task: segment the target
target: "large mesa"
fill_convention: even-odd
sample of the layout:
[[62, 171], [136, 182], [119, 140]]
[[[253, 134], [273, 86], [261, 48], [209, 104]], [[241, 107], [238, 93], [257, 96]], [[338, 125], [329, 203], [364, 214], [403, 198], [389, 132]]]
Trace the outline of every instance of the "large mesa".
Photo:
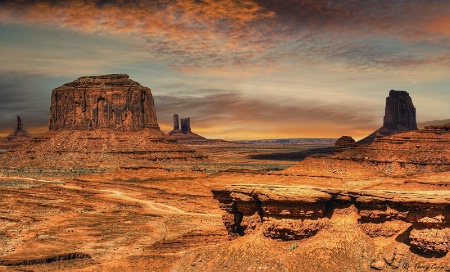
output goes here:
[[202, 157], [193, 150], [177, 143], [174, 139], [170, 138], [159, 129], [153, 98], [150, 89], [132, 80], [125, 74], [112, 74], [108, 75], [81, 77], [74, 81], [54, 89], [52, 93], [48, 132], [34, 139], [13, 154], [9, 154], [2, 162], [5, 167], [15, 166], [42, 167], [116, 169], [122, 167], [148, 167], [149, 162], [171, 159], [185, 159]]
[[124, 74], [112, 74], [110, 75], [81, 77], [69, 83], [67, 83], [57, 88], [52, 91], [49, 125], [49, 130], [68, 129], [84, 130], [88, 129], [109, 128], [125, 131], [134, 131], [146, 128], [159, 128], [157, 120], [153, 97], [150, 89], [130, 79], [128, 75]]

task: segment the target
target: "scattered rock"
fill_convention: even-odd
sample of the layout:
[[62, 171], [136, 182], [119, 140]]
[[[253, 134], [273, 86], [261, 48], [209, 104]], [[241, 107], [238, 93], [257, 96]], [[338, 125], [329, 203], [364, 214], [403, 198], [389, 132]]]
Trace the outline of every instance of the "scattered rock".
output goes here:
[[412, 247], [421, 252], [431, 254], [444, 255], [450, 251], [450, 228], [420, 228], [411, 230], [409, 238]]
[[371, 263], [370, 267], [376, 270], [383, 270], [385, 267], [385, 262], [384, 262], [380, 260], [378, 261], [374, 261], [376, 262]]
[[345, 150], [350, 149], [356, 146], [356, 143], [354, 139], [350, 136], [341, 136], [336, 142], [334, 147], [334, 151], [337, 152], [343, 151]]

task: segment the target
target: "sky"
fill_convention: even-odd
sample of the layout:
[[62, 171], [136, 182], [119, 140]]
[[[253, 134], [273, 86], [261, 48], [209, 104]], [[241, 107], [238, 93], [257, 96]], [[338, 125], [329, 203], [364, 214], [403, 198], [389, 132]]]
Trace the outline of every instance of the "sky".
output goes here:
[[164, 132], [171, 131], [173, 114], [191, 118], [192, 131], [205, 137], [231, 140], [252, 139], [352, 136], [359, 140], [383, 125], [385, 99], [391, 89], [409, 91], [416, 109], [418, 122], [450, 119], [450, 1], [384, 0], [357, 1], [320, 0], [140, 0], [56, 1], [0, 0], [0, 137], [12, 132], [16, 114], [20, 115], [28, 132], [38, 134], [47, 131], [51, 90], [82, 76], [126, 73], [133, 80], [152, 89], [159, 125]]

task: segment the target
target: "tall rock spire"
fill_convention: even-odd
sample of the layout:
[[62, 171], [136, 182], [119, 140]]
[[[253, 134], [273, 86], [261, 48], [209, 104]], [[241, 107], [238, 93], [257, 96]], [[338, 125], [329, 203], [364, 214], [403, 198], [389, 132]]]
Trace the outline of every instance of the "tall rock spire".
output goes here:
[[385, 114], [383, 121], [383, 126], [362, 140], [358, 141], [358, 144], [369, 144], [373, 142], [377, 135], [386, 136], [394, 134], [400, 132], [404, 132], [413, 130], [417, 130], [416, 114], [416, 110], [414, 106], [411, 98], [408, 92], [404, 91], [396, 90], [390, 90], [389, 95], [386, 99]]
[[385, 115], [384, 117], [383, 128], [394, 130], [417, 130], [416, 115], [416, 110], [413, 104], [408, 92], [404, 91], [391, 90], [388, 97], [386, 99]]

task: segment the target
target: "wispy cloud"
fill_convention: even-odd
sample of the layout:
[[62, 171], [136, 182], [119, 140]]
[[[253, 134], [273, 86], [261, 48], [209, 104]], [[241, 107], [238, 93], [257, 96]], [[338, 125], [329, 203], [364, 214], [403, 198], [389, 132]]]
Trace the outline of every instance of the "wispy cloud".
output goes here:
[[[449, 56], [447, 43], [450, 39], [450, 3], [446, 1], [435, 1], [431, 4], [423, 1], [320, 1], [300, 0], [274, 1], [265, 0], [213, 1], [168, 0], [148, 1], [90, 1], [84, 0], [62, 1], [1, 1], [0, 6], [0, 22], [69, 28], [86, 33], [124, 35], [141, 40], [142, 46], [152, 57], [160, 58], [175, 68], [188, 69], [203, 67], [254, 65], [253, 66], [270, 66], [279, 61], [294, 58], [305, 63], [326, 60], [341, 62], [351, 67], [384, 67], [420, 65], [431, 62], [446, 65]], [[435, 45], [433, 55], [417, 49], [420, 41], [426, 41]], [[396, 49], [392, 47], [392, 40], [397, 43]]]

